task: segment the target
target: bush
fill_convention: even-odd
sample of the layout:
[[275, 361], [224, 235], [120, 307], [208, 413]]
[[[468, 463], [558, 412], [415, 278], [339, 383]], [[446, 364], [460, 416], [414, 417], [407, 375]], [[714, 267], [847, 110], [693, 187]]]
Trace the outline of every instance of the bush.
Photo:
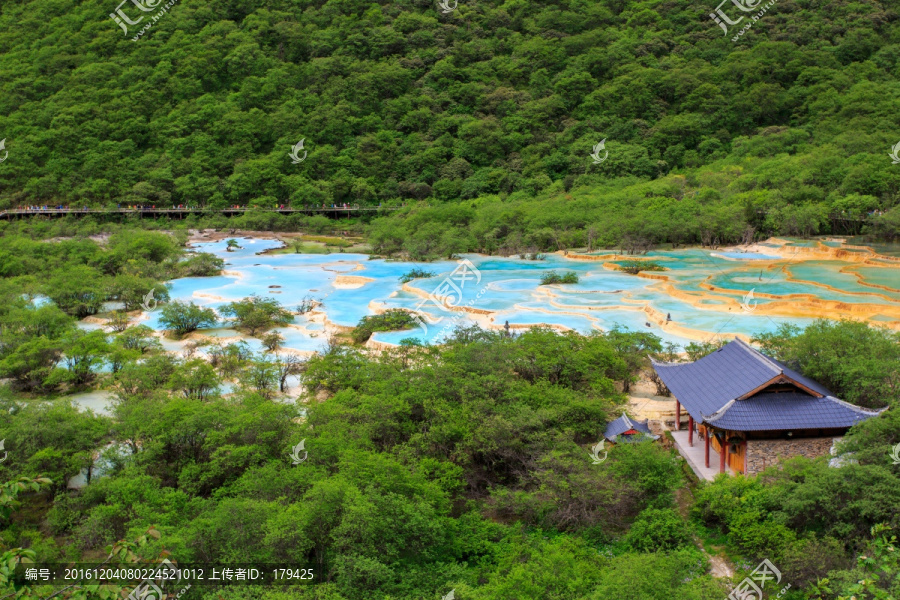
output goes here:
[[574, 284], [579, 282], [579, 276], [574, 272], [568, 272], [560, 274], [555, 271], [550, 271], [542, 275], [541, 280], [541, 285], [558, 284]]
[[285, 325], [291, 322], [293, 318], [290, 312], [284, 309], [278, 301], [272, 298], [262, 298], [252, 294], [250, 297], [224, 305], [220, 310], [223, 315], [234, 316], [235, 328], [247, 330], [252, 335], [278, 325]]
[[694, 515], [708, 525], [719, 528], [722, 532], [727, 532], [732, 520], [745, 511], [765, 511], [776, 508], [770, 491], [766, 489], [758, 478], [748, 478], [741, 476], [734, 477], [719, 477], [713, 483], [704, 486], [697, 490], [695, 503], [693, 509]]
[[273, 352], [281, 346], [284, 341], [284, 337], [276, 331], [272, 331], [262, 336], [261, 340], [264, 347], [271, 352]]
[[297, 312], [300, 314], [305, 314], [309, 312], [314, 309], [317, 305], [321, 303], [315, 299], [310, 295], [306, 295], [301, 301], [297, 308]]
[[779, 565], [786, 579], [796, 587], [803, 589], [828, 575], [828, 573], [837, 569], [851, 567], [850, 562], [844, 555], [843, 547], [839, 541], [831, 537], [819, 538], [811, 535], [809, 538], [795, 541], [784, 550], [784, 556], [779, 560]]
[[753, 557], [782, 557], [786, 548], [796, 540], [796, 535], [793, 531], [782, 524], [766, 518], [767, 513], [748, 511], [734, 515], [730, 523], [731, 539], [737, 543], [739, 547]]
[[686, 523], [674, 509], [657, 509], [649, 508], [641, 512], [624, 539], [625, 544], [631, 549], [641, 552], [651, 552], [661, 550], [674, 550], [691, 544], [691, 537]]
[[617, 444], [610, 453], [613, 460], [610, 467], [616, 474], [635, 485], [638, 495], [657, 507], [666, 507], [673, 499], [673, 489], [683, 481], [680, 466], [672, 451], [663, 448], [658, 444], [649, 440], [637, 443]]
[[646, 600], [671, 600], [675, 598], [687, 600], [705, 600], [721, 598], [726, 595], [721, 582], [708, 574], [708, 563], [700, 552], [692, 547], [667, 553], [629, 554], [616, 558], [600, 570], [600, 581], [594, 588], [593, 593], [585, 598], [592, 600], [604, 600], [612, 598], [624, 598]]
[[182, 277], [195, 277], [219, 275], [224, 266], [224, 260], [210, 253], [202, 252], [190, 256], [185, 260], [178, 264], [178, 270]]
[[627, 273], [636, 275], [641, 271], [663, 271], [666, 269], [657, 263], [650, 261], [642, 261], [631, 260], [627, 261], [624, 261], [618, 264], [621, 270]]
[[415, 268], [400, 277], [400, 283], [406, 283], [414, 279], [423, 278], [434, 277], [436, 273], [423, 269]]
[[201, 328], [214, 326], [217, 321], [215, 312], [211, 309], [201, 307], [192, 302], [189, 303], [177, 300], [165, 305], [162, 309], [159, 321], [165, 328], [180, 336]]
[[355, 343], [364, 343], [369, 340], [372, 334], [377, 331], [392, 331], [410, 329], [418, 325], [418, 322], [412, 313], [401, 309], [391, 309], [382, 314], [363, 317], [351, 333], [351, 337]]

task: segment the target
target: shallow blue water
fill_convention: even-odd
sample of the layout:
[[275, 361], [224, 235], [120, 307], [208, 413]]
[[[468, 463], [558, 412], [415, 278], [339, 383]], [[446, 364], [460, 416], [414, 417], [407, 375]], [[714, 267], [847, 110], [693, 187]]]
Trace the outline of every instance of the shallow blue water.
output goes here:
[[718, 255], [733, 259], [750, 260], [759, 260], [763, 259], [768, 260], [777, 260], [779, 257], [775, 255], [768, 255], [760, 253], [744, 252], [717, 252]]
[[[326, 317], [337, 325], [354, 326], [361, 318], [387, 308], [403, 308], [420, 312], [425, 325], [408, 331], [375, 333], [375, 341], [396, 344], [405, 337], [436, 344], [455, 328], [481, 322], [501, 326], [507, 321], [512, 325], [551, 324], [586, 333], [620, 327], [653, 332], [665, 340], [684, 345], [690, 340], [661, 330], [642, 309], [647, 306], [670, 316], [676, 324], [714, 334], [740, 333], [750, 335], [771, 331], [784, 321], [804, 326], [814, 319], [785, 319], [753, 314], [725, 304], [727, 296], [713, 297], [700, 284], [735, 290], [727, 298], [734, 301], [750, 290], [773, 294], [808, 294], [845, 302], [892, 303], [874, 295], [856, 296], [804, 283], [790, 282], [781, 267], [756, 271], [747, 265], [758, 260], [775, 260], [773, 255], [688, 249], [671, 252], [651, 252], [647, 256], [667, 269], [665, 273], [679, 290], [696, 293], [698, 307], [664, 293], [665, 282], [605, 269], [600, 262], [571, 260], [552, 253], [541, 260], [463, 255], [475, 269], [460, 274], [458, 261], [419, 263], [372, 259], [362, 254], [256, 254], [281, 245], [277, 241], [239, 238], [242, 249], [227, 253], [225, 241], [197, 244], [196, 250], [214, 253], [226, 260], [225, 274], [215, 277], [172, 280], [169, 296], [217, 309], [226, 303], [254, 294], [274, 298], [293, 311], [306, 296], [320, 300]], [[297, 315], [293, 327], [279, 328], [287, 348], [319, 352], [326, 343], [322, 325]], [[551, 270], [578, 273], [578, 284], [541, 286], [541, 276]], [[415, 267], [434, 272], [435, 276], [410, 282], [411, 291], [403, 290], [399, 278]], [[844, 263], [828, 263], [814, 272], [824, 280], [831, 271], [837, 289], [849, 278], [836, 272]], [[492, 312], [485, 316], [447, 310], [441, 303], [441, 296], [452, 304]], [[237, 336], [224, 317], [216, 328], [204, 332], [216, 337]], [[369, 279], [358, 288], [335, 284], [341, 274]], [[160, 330], [158, 309], [149, 314], [145, 324]], [[183, 344], [166, 340], [166, 349], [179, 351]], [[259, 340], [247, 340], [254, 350], [260, 349]], [[769, 299], [756, 298], [757, 305], [765, 304]]]

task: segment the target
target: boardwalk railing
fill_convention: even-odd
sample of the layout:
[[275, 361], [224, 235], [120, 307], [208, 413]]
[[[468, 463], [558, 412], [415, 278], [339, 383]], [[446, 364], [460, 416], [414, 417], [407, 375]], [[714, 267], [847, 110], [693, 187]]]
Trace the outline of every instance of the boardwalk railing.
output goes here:
[[255, 208], [241, 207], [218, 209], [195, 207], [164, 208], [146, 207], [129, 207], [112, 209], [82, 208], [67, 208], [47, 207], [7, 209], [0, 212], [0, 218], [9, 219], [13, 217], [40, 215], [83, 215], [87, 214], [164, 215], [209, 214], [218, 214], [229, 215], [253, 212], [289, 214], [298, 213], [320, 213], [343, 214], [361, 213], [399, 210], [404, 206], [353, 206], [315, 206], [272, 208]]

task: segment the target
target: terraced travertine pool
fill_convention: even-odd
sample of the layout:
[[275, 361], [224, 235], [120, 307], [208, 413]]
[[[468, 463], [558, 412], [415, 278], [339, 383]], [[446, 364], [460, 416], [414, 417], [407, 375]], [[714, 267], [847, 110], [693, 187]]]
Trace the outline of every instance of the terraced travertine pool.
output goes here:
[[[585, 333], [617, 327], [653, 332], [665, 341], [683, 345], [690, 341], [742, 335], [748, 337], [775, 329], [781, 323], [804, 325], [819, 317], [860, 319], [900, 329], [900, 261], [858, 246], [849, 247], [833, 240], [811, 241], [770, 240], [746, 249], [656, 251], [637, 259], [655, 261], [666, 270], [629, 276], [614, 266], [634, 257], [597, 253], [586, 255], [547, 254], [542, 261], [468, 254], [461, 256], [473, 268], [461, 287], [456, 275], [457, 294], [428, 296], [445, 284], [460, 261], [421, 263], [374, 259], [362, 254], [259, 254], [282, 245], [278, 240], [240, 239], [242, 249], [227, 253], [225, 240], [195, 244], [195, 250], [214, 253], [227, 261], [223, 276], [172, 280], [170, 296], [214, 308], [252, 294], [273, 297], [293, 311], [306, 295], [323, 301], [314, 312], [296, 317], [294, 323], [280, 329], [287, 348], [309, 353], [323, 348], [328, 332], [354, 326], [362, 317], [391, 308], [418, 310], [423, 318], [423, 326], [413, 330], [374, 334], [374, 344], [395, 344], [406, 337], [437, 344], [454, 326], [476, 324], [497, 329], [507, 323], [514, 329], [540, 324]], [[540, 285], [540, 277], [550, 270], [576, 272], [581, 280], [575, 285]], [[220, 340], [241, 336], [223, 321], [217, 329], [197, 332]], [[415, 267], [432, 271], [437, 275], [403, 285], [399, 278]], [[158, 310], [144, 314], [145, 324], [160, 330]], [[258, 341], [248, 340], [255, 349]]]

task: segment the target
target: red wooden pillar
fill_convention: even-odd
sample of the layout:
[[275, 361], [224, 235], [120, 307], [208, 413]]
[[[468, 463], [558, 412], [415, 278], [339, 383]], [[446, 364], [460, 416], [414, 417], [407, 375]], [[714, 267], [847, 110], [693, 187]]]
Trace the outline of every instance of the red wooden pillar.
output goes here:
[[694, 423], [693, 418], [693, 417], [689, 415], [689, 419], [688, 423], [689, 429], [689, 446], [693, 446]]
[[721, 442], [720, 463], [720, 473], [724, 473], [726, 471], [727, 455], [728, 451], [727, 440], [727, 435], [724, 431]]
[[745, 438], [742, 443], [744, 455], [743, 468], [743, 475], [747, 475], [749, 455], [748, 447], [748, 443]]
[[675, 430], [680, 430], [680, 426], [681, 408], [680, 402], [676, 399], [676, 407], [675, 426]]
[[705, 467], [709, 469], [710, 463], [710, 439], [711, 431], [707, 426], [704, 437], [705, 449]]

